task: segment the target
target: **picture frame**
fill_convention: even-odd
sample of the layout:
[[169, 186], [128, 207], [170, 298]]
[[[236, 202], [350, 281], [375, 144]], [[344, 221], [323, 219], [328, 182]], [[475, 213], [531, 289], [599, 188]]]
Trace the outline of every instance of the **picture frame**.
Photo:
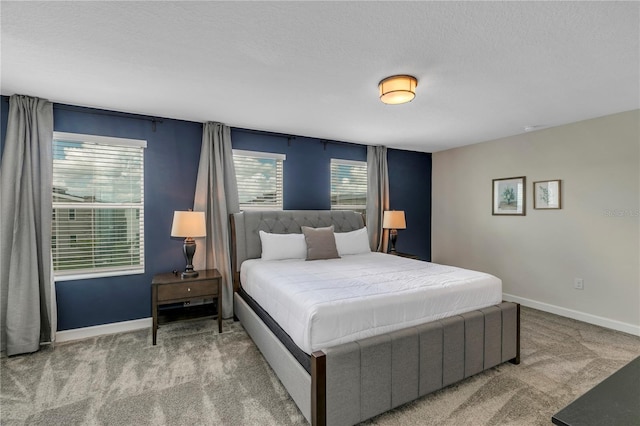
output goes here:
[[534, 209], [546, 210], [551, 209], [561, 209], [561, 180], [548, 180], [544, 181], [539, 181], [533, 182]]
[[515, 215], [522, 216], [526, 215], [526, 177], [522, 176], [518, 177], [511, 177], [507, 178], [493, 179], [492, 184], [492, 215]]

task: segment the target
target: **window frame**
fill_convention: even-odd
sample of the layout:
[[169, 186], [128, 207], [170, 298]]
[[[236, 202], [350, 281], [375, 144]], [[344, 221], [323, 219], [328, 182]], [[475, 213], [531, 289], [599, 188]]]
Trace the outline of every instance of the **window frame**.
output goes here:
[[367, 205], [368, 181], [367, 176], [365, 179], [365, 200], [364, 204], [333, 204], [333, 198], [334, 194], [333, 189], [334, 178], [333, 173], [333, 165], [356, 166], [364, 167], [366, 174], [368, 166], [367, 161], [351, 160], [336, 158], [330, 158], [330, 210], [347, 210], [360, 212], [364, 214], [366, 213]]
[[[239, 206], [241, 211], [256, 210], [271, 210], [278, 211], [284, 209], [284, 161], [286, 161], [286, 154], [276, 153], [270, 152], [233, 149], [233, 154], [234, 166], [236, 177], [236, 182], [239, 199]], [[259, 159], [266, 159], [276, 161], [276, 201], [279, 201], [279, 205], [254, 203], [254, 204], [243, 203], [240, 199], [240, 181], [239, 183], [235, 160], [236, 155], [244, 157]], [[278, 174], [278, 161], [281, 170]]]
[[[145, 176], [144, 151], [147, 146], [147, 140], [103, 136], [75, 133], [59, 132], [55, 131], [53, 135], [52, 147], [56, 141], [81, 143], [134, 148], [140, 148], [140, 165], [139, 170], [141, 174], [140, 189], [140, 201], [123, 203], [96, 203], [90, 202], [86, 203], [58, 202], [52, 200], [52, 236], [51, 247], [53, 260], [54, 250], [60, 249], [60, 242], [55, 231], [55, 221], [60, 219], [65, 214], [56, 214], [56, 209], [70, 209], [66, 220], [77, 222], [78, 210], [88, 210], [94, 212], [100, 210], [135, 210], [140, 216], [138, 224], [132, 229], [133, 235], [140, 234], [136, 239], [139, 249], [139, 255], [140, 261], [137, 265], [96, 267], [81, 269], [59, 270], [51, 269], [55, 281], [65, 281], [96, 278], [130, 275], [144, 274], [146, 265], [145, 256], [144, 207], [145, 203], [144, 196], [144, 184]], [[70, 210], [74, 211], [73, 220], [70, 216]], [[77, 235], [72, 235], [76, 237], [75, 245], [79, 244]], [[92, 227], [91, 232], [95, 232]]]

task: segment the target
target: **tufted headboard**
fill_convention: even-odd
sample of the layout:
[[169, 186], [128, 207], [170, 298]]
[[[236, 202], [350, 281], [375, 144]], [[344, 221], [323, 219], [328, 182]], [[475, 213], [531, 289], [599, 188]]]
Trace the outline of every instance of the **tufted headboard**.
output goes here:
[[260, 230], [271, 233], [302, 233], [301, 226], [322, 227], [334, 225], [336, 232], [348, 232], [364, 227], [364, 221], [361, 214], [353, 211], [309, 210], [287, 210], [279, 211], [268, 210], [264, 211], [247, 211], [230, 214], [232, 264], [234, 280], [234, 291], [238, 288], [240, 266], [244, 260], [261, 257], [261, 244], [259, 234]]

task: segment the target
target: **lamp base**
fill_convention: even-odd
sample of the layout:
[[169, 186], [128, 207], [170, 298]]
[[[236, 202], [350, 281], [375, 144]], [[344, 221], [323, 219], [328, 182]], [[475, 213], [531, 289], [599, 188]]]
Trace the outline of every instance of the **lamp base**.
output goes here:
[[397, 230], [395, 229], [391, 229], [390, 232], [390, 236], [391, 248], [390, 253], [395, 253], [396, 251], [395, 244], [396, 246], [397, 236]]
[[184, 254], [187, 264], [185, 270], [181, 273], [181, 278], [196, 278], [199, 274], [196, 270], [195, 272], [192, 264], [192, 260], [196, 250], [196, 244], [193, 238], [187, 237], [184, 242], [183, 249]]
[[194, 278], [199, 276], [199, 273], [196, 271], [191, 270], [193, 271], [185, 271], [181, 273], [181, 277], [182, 279], [189, 278]]

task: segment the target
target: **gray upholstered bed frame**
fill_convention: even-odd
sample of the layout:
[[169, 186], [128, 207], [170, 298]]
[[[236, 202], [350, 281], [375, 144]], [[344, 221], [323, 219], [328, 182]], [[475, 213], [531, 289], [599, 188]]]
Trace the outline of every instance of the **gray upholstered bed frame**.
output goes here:
[[448, 318], [337, 346], [313, 353], [311, 357], [311, 375], [307, 372], [237, 292], [240, 286], [239, 270], [243, 260], [261, 257], [259, 230], [275, 233], [301, 233], [301, 226], [320, 227], [334, 225], [336, 232], [347, 232], [364, 227], [362, 216], [356, 212], [334, 211], [247, 211], [231, 215], [232, 261], [234, 276], [234, 313], [265, 357], [307, 420], [314, 425], [348, 425], [355, 424], [507, 361], [518, 364], [520, 359], [520, 305], [508, 302]]

